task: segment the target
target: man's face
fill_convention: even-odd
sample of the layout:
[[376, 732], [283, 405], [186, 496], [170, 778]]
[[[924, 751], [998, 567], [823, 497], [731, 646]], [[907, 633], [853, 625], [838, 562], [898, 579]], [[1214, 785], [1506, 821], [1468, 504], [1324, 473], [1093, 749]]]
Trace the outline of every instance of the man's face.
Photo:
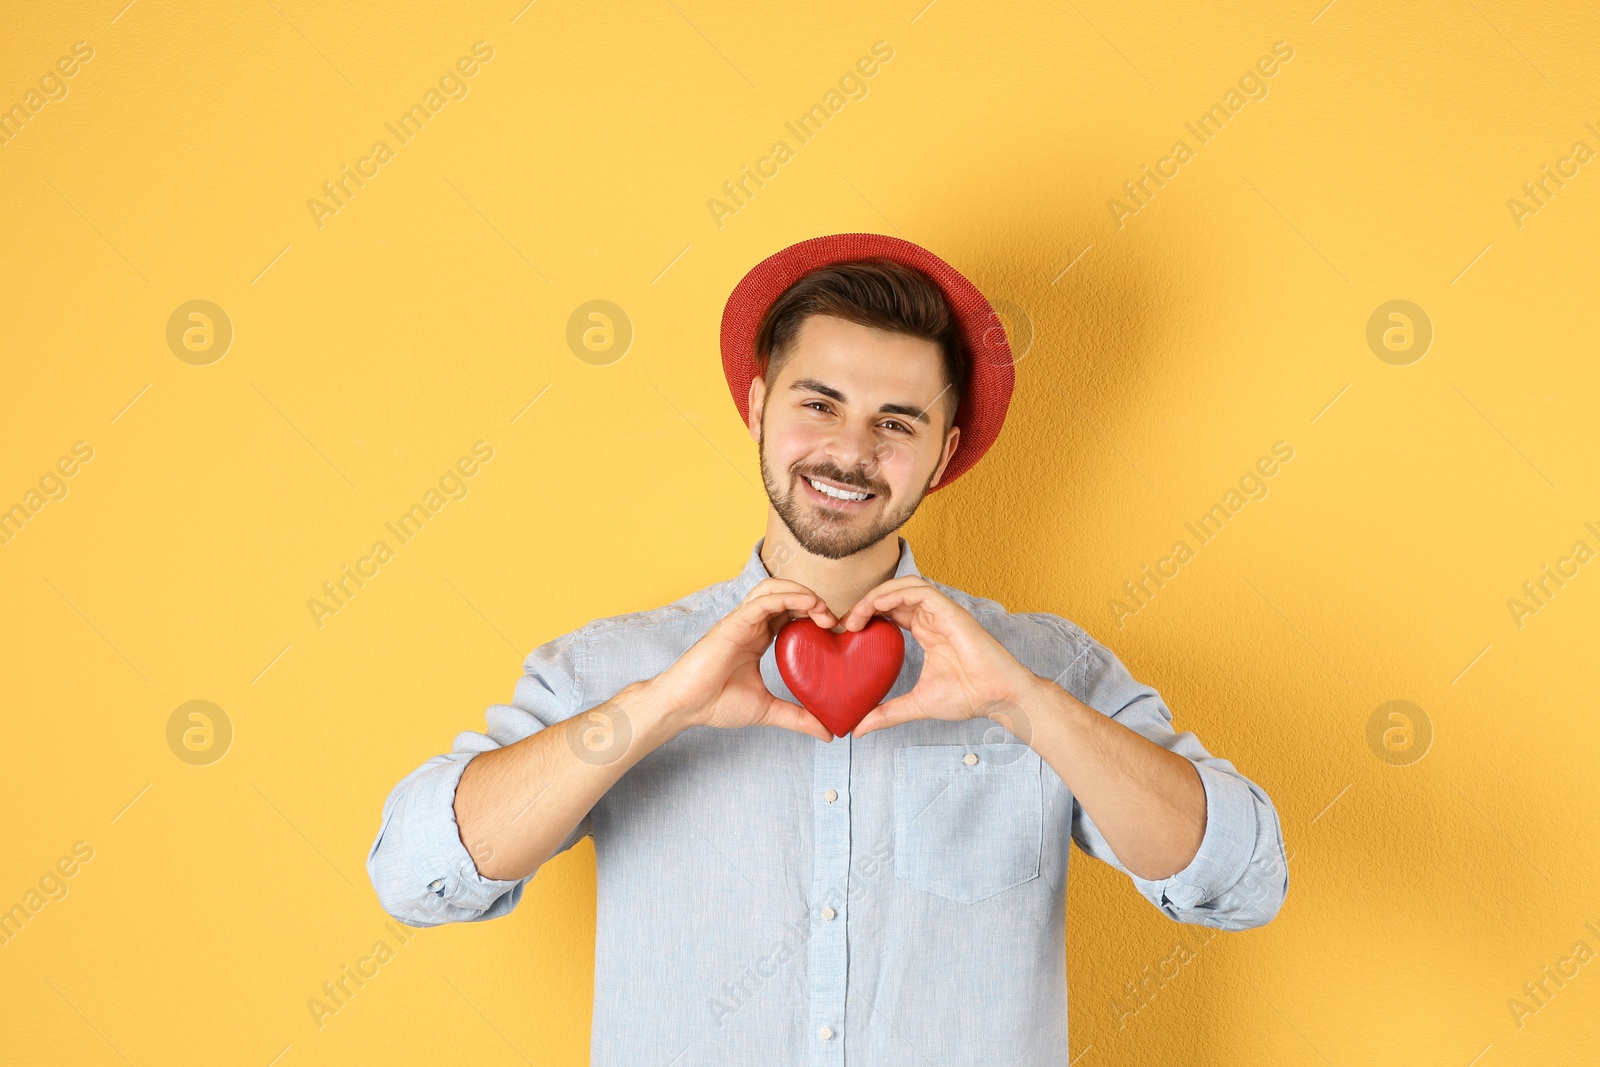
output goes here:
[[[936, 342], [883, 331], [831, 316], [814, 314], [804, 318], [793, 345], [769, 388], [759, 377], [751, 385], [752, 436], [757, 438], [764, 484], [773, 508], [802, 548], [817, 556], [840, 560], [874, 545], [906, 523], [947, 464], [960, 434], [958, 426], [944, 432], [951, 397], [944, 383], [942, 358]], [[847, 492], [871, 494], [865, 500], [842, 500], [814, 487], [813, 480]]]

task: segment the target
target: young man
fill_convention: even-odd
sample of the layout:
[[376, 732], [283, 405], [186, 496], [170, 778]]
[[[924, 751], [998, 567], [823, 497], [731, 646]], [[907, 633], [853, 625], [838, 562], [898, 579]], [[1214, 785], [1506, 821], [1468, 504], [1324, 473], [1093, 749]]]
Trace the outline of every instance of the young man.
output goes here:
[[[385, 910], [414, 927], [494, 918], [512, 911], [539, 866], [592, 833], [599, 878], [592, 1055], [594, 1066], [997, 1064], [1051, 1067], [1067, 1062], [1064, 914], [1068, 841], [1126, 873], [1142, 895], [1175, 920], [1234, 930], [1263, 925], [1279, 911], [1288, 882], [1278, 817], [1267, 794], [1187, 733], [1175, 733], [1162, 698], [1077, 625], [1052, 613], [1018, 613], [922, 576], [899, 529], [924, 498], [970, 468], [997, 437], [1013, 388], [1012, 360], [997, 316], [972, 283], [922, 247], [882, 235], [842, 234], [799, 243], [760, 263], [734, 290], [723, 318], [723, 358], [731, 392], [757, 443], [769, 504], [766, 529], [738, 574], [661, 608], [596, 620], [531, 652], [510, 704], [489, 707], [486, 733], [468, 731], [397, 784], [386, 803], [367, 867]], [[776, 668], [773, 636], [791, 617], [858, 631], [878, 614], [903, 628], [905, 663], [887, 699], [838, 739], [795, 700]]]

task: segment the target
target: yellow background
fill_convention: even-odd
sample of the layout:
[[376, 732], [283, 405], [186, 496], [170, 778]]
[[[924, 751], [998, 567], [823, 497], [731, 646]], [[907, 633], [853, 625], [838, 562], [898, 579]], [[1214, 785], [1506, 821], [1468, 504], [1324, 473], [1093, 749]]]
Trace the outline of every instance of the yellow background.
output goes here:
[[[508, 698], [527, 650], [592, 618], [663, 604], [738, 571], [765, 519], [755, 453], [719, 371], [717, 333], [724, 297], [749, 266], [789, 243], [827, 232], [876, 230], [924, 243], [1032, 327], [1005, 433], [977, 469], [927, 502], [904, 531], [931, 578], [1083, 625], [1163, 693], [1178, 721], [1271, 792], [1293, 857], [1288, 904], [1269, 927], [1213, 937], [1144, 1010], [1118, 1024], [1111, 998], [1207, 930], [1168, 922], [1111, 870], [1076, 856], [1067, 931], [1074, 1063], [1546, 1065], [1591, 1062], [1600, 1039], [1600, 964], [1591, 962], [1520, 1026], [1506, 1003], [1582, 941], [1599, 951], [1595, 687], [1600, 563], [1590, 562], [1519, 628], [1506, 602], [1600, 523], [1594, 352], [1600, 162], [1590, 162], [1519, 228], [1506, 202], [1600, 125], [1599, 23], [1590, 4], [1304, 2], [1300, 4], [813, 4], [776, 13], [709, 1], [331, 5], [279, 0], [213, 6], [110, 2], [7, 6], [0, 38], [0, 103], [16, 104], [79, 39], [95, 53], [0, 151], [5, 210], [0, 508], [17, 503], [77, 440], [95, 454], [0, 552], [2, 908], [19, 901], [78, 840], [95, 854], [0, 952], [0, 1061], [25, 1064], [585, 1063], [593, 976], [593, 851], [587, 841], [542, 870], [512, 917], [418, 932], [341, 1011], [315, 1025], [306, 1002], [389, 933], [363, 867], [384, 796], [399, 778]], [[479, 439], [496, 450], [469, 486], [320, 629], [306, 605]], [[1121, 629], [1107, 603], [1279, 439], [1295, 458]], [[307, 204], [480, 39], [495, 55], [338, 213], [315, 223]], [[566, 345], [568, 315], [593, 298], [625, 308], [635, 336], [621, 360], [592, 366]], [[222, 306], [235, 335], [220, 361], [191, 366], [167, 347], [168, 316], [193, 298]], [[1391, 366], [1366, 345], [1368, 316], [1394, 298], [1424, 308], [1435, 336], [1420, 361]], [[167, 747], [168, 717], [194, 698], [220, 705], [235, 733], [221, 761], [193, 767]], [[1394, 766], [1367, 744], [1367, 718], [1388, 699], [1414, 701], [1434, 730], [1423, 759]], [[894, 55], [807, 145], [784, 130], [881, 39]], [[1208, 145], [1184, 131], [1280, 40], [1295, 53]], [[706, 202], [783, 138], [795, 157], [719, 228]], [[1120, 228], [1107, 203], [1182, 138], [1195, 156]]]

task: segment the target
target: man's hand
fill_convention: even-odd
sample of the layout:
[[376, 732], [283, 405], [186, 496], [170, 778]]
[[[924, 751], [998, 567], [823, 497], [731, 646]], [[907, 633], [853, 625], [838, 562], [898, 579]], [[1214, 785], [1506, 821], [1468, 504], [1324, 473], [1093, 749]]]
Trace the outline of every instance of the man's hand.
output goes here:
[[915, 719], [961, 720], [998, 713], [997, 718], [1004, 718], [1007, 710], [1017, 708], [1040, 679], [1023, 666], [965, 610], [920, 576], [907, 575], [884, 582], [864, 596], [842, 620], [846, 631], [860, 631], [874, 614], [882, 614], [901, 627], [909, 630], [924, 650], [925, 660], [919, 679], [911, 691], [886, 702], [869, 712], [851, 733], [855, 736]]
[[793, 618], [809, 616], [820, 626], [831, 629], [837, 621], [821, 597], [796, 581], [768, 577], [755, 585], [737, 608], [721, 619], [667, 670], [648, 684], [689, 725], [706, 725], [728, 728], [760, 725], [784, 727], [831, 742], [833, 734], [803, 706], [776, 698], [767, 688], [760, 672], [759, 661], [782, 627]]

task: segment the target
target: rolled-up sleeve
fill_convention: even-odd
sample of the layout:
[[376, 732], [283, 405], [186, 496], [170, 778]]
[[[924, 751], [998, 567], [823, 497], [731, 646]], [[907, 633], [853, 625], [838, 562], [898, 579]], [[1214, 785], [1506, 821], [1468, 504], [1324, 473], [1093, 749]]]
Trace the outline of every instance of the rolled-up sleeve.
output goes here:
[[1072, 690], [1081, 701], [1164, 748], [1187, 757], [1197, 768], [1206, 798], [1206, 828], [1197, 853], [1184, 869], [1162, 880], [1145, 880], [1127, 871], [1096, 826], [1074, 798], [1071, 835], [1084, 851], [1129, 875], [1138, 892], [1173, 919], [1232, 931], [1264, 925], [1276, 915], [1287, 896], [1288, 870], [1279, 820], [1270, 798], [1262, 788], [1238, 772], [1229, 761], [1210, 754], [1192, 732], [1174, 732], [1171, 713], [1156, 690], [1135, 680], [1114, 653], [1085, 634], [1081, 672]]
[[[408, 925], [422, 927], [495, 918], [514, 910], [531, 875], [518, 881], [483, 878], [462, 840], [454, 813], [455, 790], [469, 761], [478, 754], [513, 743], [570, 717], [580, 709], [583, 693], [576, 658], [578, 630], [536, 648], [524, 661], [524, 673], [515, 686], [512, 703], [491, 705], [486, 712], [486, 731], [463, 731], [456, 736], [450, 753], [433, 756], [399, 781], [383, 804], [380, 828], [366, 861], [369, 877], [385, 912]], [[556, 852], [566, 851], [590, 832], [590, 818], [587, 814]]]

